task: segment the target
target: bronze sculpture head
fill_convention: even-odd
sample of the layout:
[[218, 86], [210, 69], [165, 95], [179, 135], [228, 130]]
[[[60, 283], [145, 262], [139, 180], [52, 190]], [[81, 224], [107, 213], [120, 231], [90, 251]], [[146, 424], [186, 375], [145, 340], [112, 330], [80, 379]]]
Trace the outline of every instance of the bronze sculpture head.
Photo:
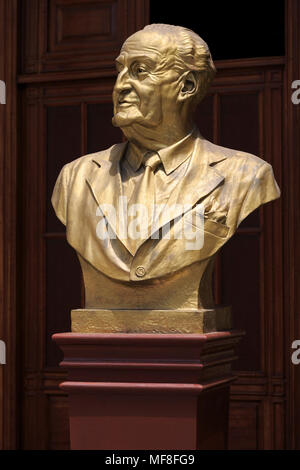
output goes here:
[[120, 127], [129, 140], [133, 140], [148, 148], [150, 142], [153, 149], [158, 149], [170, 145], [184, 137], [193, 127], [193, 113], [197, 105], [205, 95], [215, 73], [215, 69], [208, 46], [199, 36], [192, 31], [182, 27], [162, 24], [153, 24], [148, 26], [129, 37], [124, 43], [119, 55], [116, 60], [118, 75], [113, 94], [114, 110], [113, 125]]

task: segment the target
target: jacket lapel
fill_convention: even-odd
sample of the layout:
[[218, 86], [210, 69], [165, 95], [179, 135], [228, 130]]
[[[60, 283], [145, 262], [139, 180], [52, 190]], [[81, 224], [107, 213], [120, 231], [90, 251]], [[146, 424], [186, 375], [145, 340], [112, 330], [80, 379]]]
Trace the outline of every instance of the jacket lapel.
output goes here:
[[99, 157], [96, 153], [91, 160], [91, 172], [86, 176], [86, 181], [101, 211], [104, 215], [115, 234], [118, 234], [117, 229], [119, 198], [122, 194], [122, 184], [120, 170], [120, 161], [127, 147], [127, 142], [124, 143], [116, 144], [104, 153], [102, 151]]

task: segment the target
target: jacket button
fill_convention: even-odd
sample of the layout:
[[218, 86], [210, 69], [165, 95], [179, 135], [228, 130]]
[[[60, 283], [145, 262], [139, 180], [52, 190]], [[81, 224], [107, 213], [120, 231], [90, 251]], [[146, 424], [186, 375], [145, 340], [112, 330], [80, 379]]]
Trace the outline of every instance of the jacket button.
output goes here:
[[143, 277], [145, 275], [146, 271], [144, 267], [142, 266], [138, 266], [135, 271], [136, 276], [139, 277]]

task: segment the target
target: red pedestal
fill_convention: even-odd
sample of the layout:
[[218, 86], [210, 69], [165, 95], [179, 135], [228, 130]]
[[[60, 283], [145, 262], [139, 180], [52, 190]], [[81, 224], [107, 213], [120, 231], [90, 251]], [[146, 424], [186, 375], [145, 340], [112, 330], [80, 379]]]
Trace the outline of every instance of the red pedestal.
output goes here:
[[205, 334], [84, 334], [70, 333], [56, 334], [52, 337], [64, 353], [64, 359], [60, 366], [68, 370], [68, 381], [62, 383], [61, 388], [69, 394], [71, 449], [104, 449], [108, 450], [137, 449], [165, 450], [226, 449], [227, 441], [229, 394], [229, 387], [234, 378], [231, 369], [231, 363], [235, 358], [235, 347], [243, 333], [233, 331]]

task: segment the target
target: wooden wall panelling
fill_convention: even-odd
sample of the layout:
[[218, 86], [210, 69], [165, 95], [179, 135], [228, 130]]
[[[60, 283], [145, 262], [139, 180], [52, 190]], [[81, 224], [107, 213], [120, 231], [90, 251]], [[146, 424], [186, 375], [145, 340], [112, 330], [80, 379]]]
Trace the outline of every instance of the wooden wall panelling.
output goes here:
[[[241, 227], [235, 237], [257, 236], [259, 241], [259, 256], [261, 261], [259, 271], [260, 306], [256, 313], [258, 321], [256, 328], [248, 334], [247, 361], [251, 363], [251, 343], [255, 342], [255, 335], [260, 338], [261, 350], [258, 364], [252, 372], [245, 370], [238, 373], [239, 379], [232, 387], [232, 395], [230, 444], [232, 448], [252, 448], [256, 441], [258, 448], [283, 448], [285, 444], [283, 428], [285, 409], [285, 387], [284, 366], [282, 358], [283, 350], [282, 328], [283, 324], [282, 291], [282, 263], [281, 242], [281, 202], [277, 202], [260, 209], [259, 225], [256, 229], [256, 217], [250, 216]], [[241, 104], [241, 99], [250, 93], [258, 94], [259, 141], [258, 150], [245, 148], [247, 133], [240, 143], [240, 149], [256, 153], [272, 163], [277, 181], [281, 186], [282, 174], [282, 86], [283, 59], [275, 58], [265, 62], [265, 67], [260, 67], [256, 60], [255, 67], [250, 67], [251, 61], [238, 61], [245, 66], [244, 71], [239, 66], [235, 71], [234, 62], [228, 62], [215, 81], [213, 90], [219, 97], [216, 101], [215, 112], [220, 112], [220, 103], [223, 95], [238, 95], [237, 103]], [[253, 409], [243, 404], [253, 402], [260, 403], [257, 433], [255, 440], [249, 431], [246, 417], [248, 411]], [[220, 142], [220, 116], [213, 115], [218, 131], [214, 141]], [[236, 326], [241, 327], [245, 326], [247, 318], [241, 317], [241, 322]], [[229, 264], [226, 269], [227, 276], [234, 275]], [[222, 265], [226, 248], [225, 246], [219, 263]], [[216, 282], [224, 289], [224, 278]], [[226, 145], [237, 148], [236, 144], [227, 142]], [[234, 291], [229, 292], [229, 299], [234, 297]], [[221, 277], [222, 272], [219, 268], [217, 275]], [[251, 283], [256, 282], [251, 273]], [[239, 322], [240, 309], [236, 313]], [[249, 311], [251, 318], [255, 312]], [[242, 74], [236, 77], [237, 70]], [[249, 83], [245, 84], [248, 75]], [[247, 302], [248, 294], [244, 296]], [[253, 138], [249, 144], [253, 145]], [[280, 423], [281, 427], [276, 427]]]
[[[47, 314], [49, 309], [47, 293], [47, 245], [48, 239], [43, 236], [46, 232], [47, 211], [46, 203], [49, 199], [46, 182], [47, 156], [51, 143], [46, 139], [47, 131], [47, 111], [43, 101], [43, 95], [44, 91], [42, 87], [29, 87], [24, 91], [25, 111], [24, 122], [29, 126], [25, 130], [25, 153], [23, 161], [23, 188], [25, 196], [23, 203], [24, 226], [23, 243], [23, 265], [24, 269], [23, 292], [24, 318], [23, 332], [24, 336], [24, 385], [25, 391], [23, 411], [23, 438], [22, 447], [26, 449], [42, 449], [49, 448], [49, 441], [51, 434], [50, 424], [52, 423], [48, 397], [43, 388], [43, 373], [49, 348], [49, 338], [47, 334], [47, 326], [51, 332], [52, 325], [49, 321]], [[52, 293], [54, 303], [59, 296], [58, 292]], [[56, 267], [60, 266], [60, 259], [54, 255], [56, 260]], [[30, 225], [26, 220], [30, 213]], [[59, 421], [56, 427], [60, 428]], [[71, 158], [78, 156], [72, 154]], [[61, 312], [56, 312], [58, 316]]]
[[288, 448], [300, 450], [300, 365], [293, 365], [291, 361], [292, 350], [291, 345], [294, 340], [300, 339], [300, 271], [299, 267], [300, 251], [299, 244], [300, 222], [300, 188], [299, 184], [300, 176], [300, 164], [299, 160], [300, 148], [300, 104], [296, 105], [291, 101], [292, 90], [291, 85], [294, 80], [300, 80], [300, 5], [298, 0], [286, 0], [286, 53], [284, 122], [285, 142], [283, 162], [284, 168], [283, 191], [284, 199], [283, 215], [284, 237], [284, 295], [286, 352], [285, 356], [288, 390], [288, 414], [286, 422], [286, 430], [288, 438]]
[[0, 232], [0, 339], [6, 342], [6, 365], [1, 366], [0, 381], [0, 449], [14, 449], [18, 444], [18, 434], [19, 416], [17, 398], [19, 390], [19, 379], [17, 369], [20, 365], [18, 357], [19, 337], [17, 330], [17, 258], [17, 246], [16, 237], [18, 225], [17, 210], [17, 195], [18, 191], [17, 178], [17, 91], [16, 83], [17, 71], [17, 0], [0, 0], [0, 79], [6, 82], [6, 104], [0, 104], [0, 208], [1, 215]]
[[[250, 401], [237, 401], [231, 402], [230, 413], [231, 418], [230, 421], [229, 446], [229, 450], [235, 450], [238, 442], [240, 449], [249, 450], [259, 449], [260, 436], [259, 435], [261, 414], [262, 402], [254, 400]], [[241, 435], [241, 429], [245, 430]]]
[[131, 34], [144, 26], [145, 20], [148, 15], [148, 2], [139, 0], [27, 0], [21, 2], [24, 34], [22, 70], [23, 74], [39, 74], [47, 72], [60, 72], [86, 70], [92, 69], [109, 70], [113, 69], [114, 60], [124, 40]]
[[[282, 197], [274, 204], [267, 205], [263, 210], [263, 228], [264, 236], [262, 240], [262, 252], [264, 257], [263, 268], [263, 309], [265, 313], [263, 326], [265, 346], [263, 358], [266, 372], [269, 379], [269, 397], [268, 404], [269, 419], [265, 420], [264, 448], [268, 449], [285, 448], [285, 434], [282, 428], [275, 427], [278, 422], [278, 410], [285, 405], [284, 401], [286, 397], [284, 356], [285, 344], [283, 332], [284, 324], [283, 297], [283, 289], [282, 238]], [[279, 70], [266, 70], [266, 86], [264, 104], [264, 113], [267, 118], [264, 122], [264, 150], [266, 158], [272, 165], [278, 184], [282, 189], [283, 129], [282, 117], [283, 113], [283, 73]], [[286, 413], [283, 407], [282, 412]]]
[[[257, 331], [259, 327], [261, 313], [260, 302], [261, 295], [259, 279], [260, 275], [260, 251], [259, 242], [261, 234], [260, 226], [256, 212], [244, 221], [237, 233], [225, 246], [220, 255], [220, 279], [222, 303], [232, 304], [233, 320], [235, 327], [245, 329], [247, 333], [239, 348], [239, 358], [235, 366], [239, 370], [260, 370], [261, 341]], [[259, 126], [260, 114], [259, 103], [263, 84], [251, 84], [245, 89], [235, 86], [219, 93], [219, 130], [218, 143], [226, 147], [241, 149], [257, 155], [260, 154], [259, 143]]]
[[68, 402], [67, 396], [58, 388], [58, 384], [66, 378], [64, 373], [62, 371], [56, 372], [51, 372], [49, 371], [43, 375], [43, 393], [46, 395], [47, 399], [46, 407], [47, 411], [47, 448], [51, 450], [69, 450], [69, 425]]
[[42, 237], [45, 215], [42, 195], [45, 193], [45, 180], [43, 176], [45, 148], [44, 138], [45, 134], [45, 121], [41, 100], [42, 92], [41, 88], [28, 87], [24, 92], [24, 102], [22, 156], [21, 166], [22, 184], [21, 183], [23, 197], [21, 210], [22, 218], [22, 235], [21, 239], [22, 267], [22, 281], [20, 286], [22, 297], [22, 322], [24, 383], [23, 412], [23, 432], [22, 447], [26, 449], [43, 449], [45, 444], [45, 433], [40, 431], [45, 428], [45, 398], [41, 390], [41, 371], [43, 367], [45, 346], [45, 305], [44, 301], [45, 269], [45, 249]]

